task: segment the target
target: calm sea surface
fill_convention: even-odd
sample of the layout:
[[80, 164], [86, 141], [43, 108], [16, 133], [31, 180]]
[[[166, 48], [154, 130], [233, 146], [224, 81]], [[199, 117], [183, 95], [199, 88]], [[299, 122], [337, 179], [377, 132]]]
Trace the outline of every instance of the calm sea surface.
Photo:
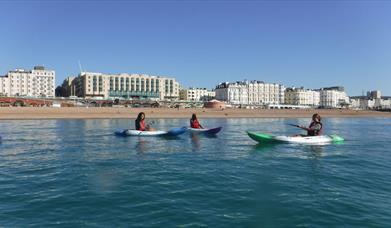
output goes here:
[[[133, 127], [133, 120], [54, 120], [0, 121], [0, 133], [3, 138], [0, 148], [0, 227], [54, 226], [65, 227], [127, 227], [131, 226], [178, 227], [290, 227], [294, 226], [315, 227], [355, 226], [368, 227], [391, 227], [391, 119], [371, 119], [359, 118], [351, 119], [329, 118], [324, 121], [326, 133], [335, 133], [347, 139], [343, 145], [312, 146], [283, 144], [268, 146], [258, 145], [245, 134], [246, 130], [288, 135], [302, 132], [286, 125], [292, 123], [307, 125], [310, 119], [296, 119], [276, 118], [272, 119], [209, 119], [201, 120], [204, 126], [224, 126], [223, 131], [216, 137], [191, 136], [187, 133], [175, 139], [118, 137], [112, 135], [116, 129]], [[188, 120], [178, 119], [168, 120], [156, 119], [155, 128], [166, 129], [187, 124]]]

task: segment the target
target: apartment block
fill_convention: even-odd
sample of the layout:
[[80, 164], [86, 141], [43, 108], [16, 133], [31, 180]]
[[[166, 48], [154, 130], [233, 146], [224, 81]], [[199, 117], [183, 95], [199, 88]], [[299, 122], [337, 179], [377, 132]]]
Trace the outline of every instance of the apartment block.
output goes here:
[[320, 94], [320, 107], [325, 108], [340, 108], [345, 106], [349, 104], [349, 98], [346, 93], [343, 86], [336, 86], [334, 87], [328, 87], [322, 88], [318, 90]]
[[17, 96], [30, 97], [55, 97], [55, 71], [51, 70], [47, 70], [42, 66], [35, 66], [33, 70], [16, 69], [8, 72], [7, 75], [0, 77], [0, 94], [4, 96], [19, 97]]
[[266, 83], [262, 81], [238, 81], [233, 83], [228, 82], [220, 83], [215, 89], [216, 99], [227, 102], [233, 104], [259, 105], [274, 104], [280, 104], [284, 103], [284, 94], [285, 88], [283, 85], [274, 83]]
[[285, 91], [285, 104], [294, 105], [303, 105], [307, 106], [318, 107], [320, 104], [320, 92], [318, 91], [306, 89], [302, 88], [304, 87], [298, 88], [293, 87], [291, 88], [287, 88]]
[[211, 100], [215, 98], [215, 92], [213, 91], [208, 90], [205, 88], [197, 88], [191, 87], [188, 89], [182, 89], [180, 92], [180, 98], [181, 100], [194, 101], [207, 101]]

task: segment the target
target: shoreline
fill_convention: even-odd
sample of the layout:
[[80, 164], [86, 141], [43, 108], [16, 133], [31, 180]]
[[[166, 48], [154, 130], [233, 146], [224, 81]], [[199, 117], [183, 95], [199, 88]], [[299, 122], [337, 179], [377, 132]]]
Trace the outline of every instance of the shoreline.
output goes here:
[[0, 120], [29, 120], [52, 119], [130, 119], [135, 118], [139, 112], [144, 112], [148, 118], [152, 118], [173, 119], [190, 118], [192, 113], [196, 113], [199, 118], [310, 118], [313, 113], [318, 113], [325, 118], [329, 117], [338, 118], [391, 118], [391, 112], [386, 112], [363, 110], [318, 109], [232, 109], [226, 109], [222, 110], [218, 109], [191, 108], [187, 109], [161, 108], [129, 108], [97, 107], [66, 107], [62, 108], [42, 107], [38, 108], [34, 107], [0, 107]]

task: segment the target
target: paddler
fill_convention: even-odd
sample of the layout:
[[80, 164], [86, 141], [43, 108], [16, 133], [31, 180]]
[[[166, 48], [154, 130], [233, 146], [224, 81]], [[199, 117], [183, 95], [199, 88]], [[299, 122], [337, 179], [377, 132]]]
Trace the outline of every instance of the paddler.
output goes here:
[[140, 112], [138, 115], [136, 120], [135, 121], [135, 126], [136, 130], [143, 131], [152, 131], [155, 130], [151, 128], [149, 124], [145, 125], [145, 114], [144, 112]]
[[203, 129], [202, 125], [200, 124], [197, 118], [196, 113], [195, 115], [193, 112], [192, 117], [190, 120], [190, 127], [193, 128], [199, 129]]
[[[307, 135], [305, 136], [317, 136], [322, 135], [323, 125], [321, 122], [321, 117], [320, 115], [316, 113], [317, 114], [313, 114], [312, 118], [312, 122], [310, 124], [308, 128], [303, 126], [296, 126], [307, 131]], [[301, 136], [303, 136], [302, 134]]]

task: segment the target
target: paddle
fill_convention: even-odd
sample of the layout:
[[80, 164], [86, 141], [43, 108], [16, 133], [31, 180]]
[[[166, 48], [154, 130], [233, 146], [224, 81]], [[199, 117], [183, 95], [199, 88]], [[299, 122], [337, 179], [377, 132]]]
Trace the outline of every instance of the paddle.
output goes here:
[[291, 124], [287, 124], [287, 125], [296, 127], [302, 129], [307, 130], [307, 128], [305, 127], [299, 126], [301, 125]]

